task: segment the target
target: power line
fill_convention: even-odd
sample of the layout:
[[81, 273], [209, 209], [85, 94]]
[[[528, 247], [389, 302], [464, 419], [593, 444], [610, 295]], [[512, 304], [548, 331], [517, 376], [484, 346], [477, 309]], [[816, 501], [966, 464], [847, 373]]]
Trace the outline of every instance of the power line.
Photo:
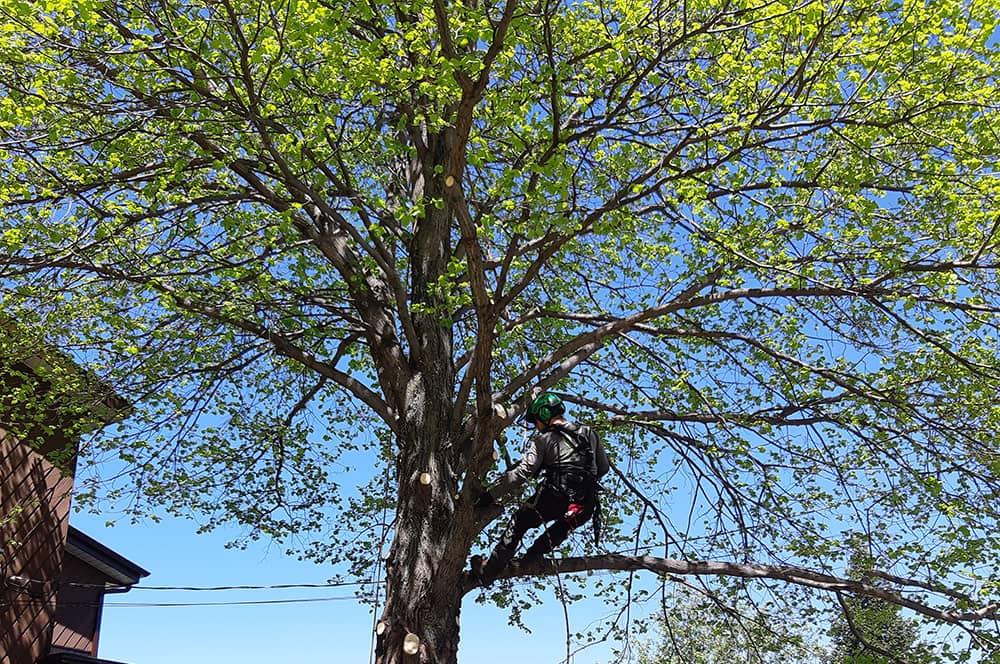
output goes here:
[[[311, 598], [297, 598], [265, 600], [222, 601], [218, 602], [58, 602], [59, 607], [94, 607], [98, 606], [124, 608], [184, 607], [215, 606], [241, 606], [310, 603], [341, 601], [359, 601], [357, 596], [335, 596], [331, 597]], [[0, 602], [0, 606], [7, 606], [26, 607], [43, 600], [39, 599], [35, 601], [29, 600], [23, 600], [7, 603]]]
[[[126, 590], [175, 591], [214, 591], [292, 589], [321, 588], [336, 588], [368, 585], [376, 582], [369, 580], [355, 581], [320, 583], [283, 584], [257, 585], [205, 586], [181, 586], [113, 585], [73, 582], [62, 582], [62, 586], [68, 587], [103, 590], [107, 591], [119, 589]], [[382, 580], [376, 583], [384, 583]]]
[[336, 597], [312, 598], [302, 598], [267, 600], [226, 601], [220, 602], [179, 602], [175, 603], [167, 602], [160, 603], [142, 602], [104, 602], [103, 607], [121, 607], [132, 608], [155, 607], [183, 607], [216, 606], [260, 605], [281, 604], [308, 603], [359, 600], [354, 596], [334, 596]]
[[374, 582], [370, 580], [355, 581], [328, 583], [319, 583], [255, 585], [211, 586], [151, 586], [141, 585], [131, 586], [133, 590], [202, 591], [252, 590], [287, 589], [310, 588], [333, 588], [368, 585]]

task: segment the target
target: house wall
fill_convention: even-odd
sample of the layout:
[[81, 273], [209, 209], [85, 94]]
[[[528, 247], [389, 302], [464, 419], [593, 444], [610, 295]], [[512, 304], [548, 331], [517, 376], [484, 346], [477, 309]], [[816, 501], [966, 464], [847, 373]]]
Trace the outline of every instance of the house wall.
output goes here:
[[[93, 656], [97, 654], [103, 596], [102, 588], [97, 587], [114, 581], [99, 571], [70, 554], [64, 557], [61, 577], [62, 581], [57, 593], [55, 623], [52, 640], [52, 649], [65, 649]], [[68, 581], [80, 585], [67, 585]]]
[[[0, 428], [0, 553], [0, 664], [32, 664], [47, 651], [51, 641], [55, 610], [55, 580], [59, 578], [67, 535], [70, 500], [73, 478], [26, 445], [21, 444], [5, 430]], [[25, 584], [17, 584], [10, 581], [12, 575], [32, 580]]]

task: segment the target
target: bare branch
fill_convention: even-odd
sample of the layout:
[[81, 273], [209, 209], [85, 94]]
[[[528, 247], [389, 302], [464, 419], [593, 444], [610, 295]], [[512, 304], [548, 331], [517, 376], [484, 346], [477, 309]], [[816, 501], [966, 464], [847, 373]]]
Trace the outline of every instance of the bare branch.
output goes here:
[[[627, 556], [616, 554], [544, 560], [512, 565], [498, 578], [511, 578], [604, 570], [615, 571], [647, 570], [661, 576], [724, 576], [751, 579], [770, 579], [833, 593], [844, 593], [881, 600], [907, 609], [945, 623], [954, 624], [972, 623], [995, 618], [1000, 612], [1000, 603], [989, 604], [974, 610], [940, 609], [905, 596], [893, 590], [804, 568], [758, 564], [747, 564], [727, 562], [688, 561], [647, 556]], [[476, 587], [467, 577], [465, 587], [466, 592]]]

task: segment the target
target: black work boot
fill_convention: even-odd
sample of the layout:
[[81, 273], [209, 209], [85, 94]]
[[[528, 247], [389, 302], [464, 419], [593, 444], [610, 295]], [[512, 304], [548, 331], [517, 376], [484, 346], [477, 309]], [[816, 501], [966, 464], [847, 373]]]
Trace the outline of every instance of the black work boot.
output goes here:
[[[474, 577], [484, 586], [491, 585], [513, 557], [514, 551], [503, 546], [499, 545], [493, 552], [488, 560], [484, 563], [480, 564], [478, 574], [474, 568], [473, 573]], [[479, 556], [474, 556], [473, 563], [477, 557], [481, 562], [482, 558]]]
[[513, 563], [517, 565], [520, 569], [526, 566], [530, 566], [538, 563], [542, 563], [546, 560], [543, 554], [539, 553], [532, 553], [528, 552], [523, 556], [514, 560]]
[[556, 546], [562, 542], [562, 539], [553, 540], [547, 533], [541, 536], [532, 543], [530, 547], [529, 546], [521, 560], [538, 560], [543, 558], [553, 550]]
[[545, 559], [545, 552], [528, 550], [519, 560], [523, 563], [531, 563], [543, 560]]
[[532, 546], [528, 548], [524, 555], [519, 558], [515, 561], [518, 565], [529, 565], [545, 561], [545, 555], [551, 550], [547, 543], [539, 545], [541, 544], [539, 542], [535, 542]]
[[477, 583], [481, 585], [486, 585], [483, 580], [483, 574], [485, 563], [482, 555], [475, 555], [470, 558], [470, 574]]

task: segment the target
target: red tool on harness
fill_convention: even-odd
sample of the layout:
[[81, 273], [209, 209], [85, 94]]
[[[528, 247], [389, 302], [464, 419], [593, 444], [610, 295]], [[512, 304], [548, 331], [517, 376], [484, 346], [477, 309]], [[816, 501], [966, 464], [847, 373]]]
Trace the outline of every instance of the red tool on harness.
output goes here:
[[568, 525], [574, 528], [580, 524], [580, 517], [584, 510], [584, 506], [576, 503], [571, 503], [568, 507], [564, 515], [564, 519]]

